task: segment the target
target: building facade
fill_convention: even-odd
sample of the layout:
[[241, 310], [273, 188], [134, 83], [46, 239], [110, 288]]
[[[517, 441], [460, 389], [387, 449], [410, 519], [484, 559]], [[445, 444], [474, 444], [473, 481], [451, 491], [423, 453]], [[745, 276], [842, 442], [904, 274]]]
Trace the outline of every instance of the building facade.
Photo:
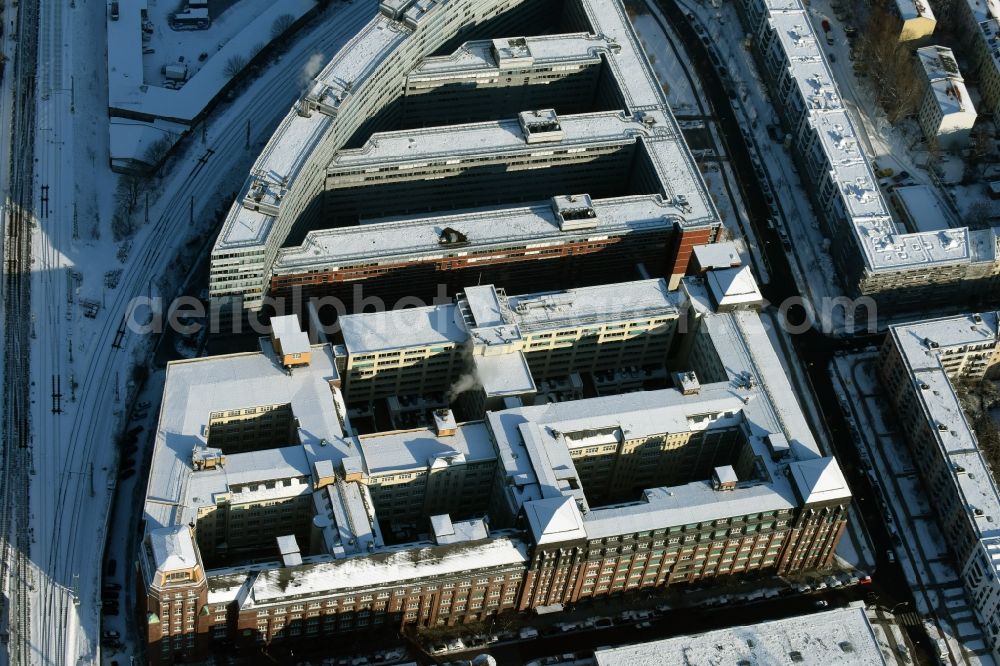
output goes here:
[[[664, 262], [654, 254], [643, 256], [676, 282], [693, 246], [715, 240], [721, 226], [718, 213], [621, 4], [616, 1], [516, 2], [481, 0], [430, 3], [386, 0], [377, 15], [317, 76], [311, 89], [283, 121], [257, 161], [216, 242], [211, 259], [210, 294], [215, 302], [259, 310], [269, 289], [298, 285], [323, 293], [329, 283], [413, 267], [413, 259], [378, 255], [366, 266], [339, 266], [335, 256], [323, 257], [323, 238], [310, 242], [308, 234], [362, 219], [440, 211], [440, 205], [486, 207], [505, 217], [510, 206], [585, 193], [596, 199], [641, 194], [656, 195], [663, 210]], [[460, 250], [444, 245], [434, 269], [440, 272], [467, 267]], [[489, 264], [554, 258], [550, 254], [518, 254], [515, 242], [505, 257], [491, 248]], [[457, 125], [447, 129], [406, 129], [461, 119], [493, 122]], [[515, 36], [540, 26], [566, 28], [557, 36]], [[584, 250], [583, 243], [555, 242], [566, 256]], [[296, 259], [278, 257], [284, 245], [303, 246]], [[485, 142], [460, 151], [462, 137]], [[466, 42], [449, 56], [427, 56]], [[581, 140], [593, 128], [605, 141]], [[550, 106], [521, 108], [520, 104], [552, 102]], [[543, 130], [550, 120], [566, 131]], [[510, 149], [516, 154], [510, 161], [498, 152]], [[418, 282], [411, 271], [405, 280], [414, 287]]]
[[878, 374], [883, 388], [914, 453], [913, 458], [923, 479], [930, 503], [937, 512], [941, 531], [945, 536], [995, 658], [1000, 657], [1000, 567], [996, 558], [999, 534], [996, 526], [1000, 511], [1000, 499], [992, 470], [984, 458], [955, 389], [955, 383], [995, 378], [1000, 367], [1000, 330], [996, 312], [991, 312], [917, 322], [891, 327], [880, 356]]
[[[686, 279], [679, 291], [666, 291], [664, 281], [648, 281], [672, 308], [659, 303], [645, 314], [649, 327], [681, 311], [686, 325], [655, 353], [676, 370], [671, 388], [545, 404], [511, 395], [477, 421], [457, 422], [450, 410], [437, 409], [432, 427], [356, 436], [343, 399], [336, 355], [331, 345], [311, 345], [309, 363], [283, 367], [272, 340], [262, 340], [261, 352], [172, 363], [168, 368], [145, 507], [146, 532], [140, 562], [140, 596], [153, 664], [198, 658], [221, 646], [255, 647], [386, 627], [455, 625], [543, 607], [551, 609], [583, 599], [758, 571], [786, 573], [829, 567], [845, 523], [851, 494], [836, 462], [818, 448], [758, 315], [751, 310], [715, 311], [705, 276]], [[558, 338], [560, 321], [610, 328], [638, 320], [639, 301], [627, 318], [604, 320], [605, 305], [572, 293], [525, 297], [528, 307], [491, 286], [468, 288], [453, 308], [481, 346], [473, 356], [510, 358], [509, 343], [544, 319]], [[236, 448], [213, 432], [216, 414], [230, 422], [252, 415], [252, 405], [285, 405], [294, 426], [280, 425], [286, 441], [263, 435]], [[547, 339], [535, 353], [550, 354], [560, 343]], [[642, 284], [626, 283], [618, 292], [642, 292]], [[520, 318], [505, 320], [505, 307]]]
[[931, 232], [908, 232], [895, 222], [843, 102], [807, 12], [799, 0], [746, 0], [738, 4], [761, 70], [769, 84], [775, 105], [792, 137], [792, 151], [801, 172], [811, 184], [810, 194], [820, 217], [844, 286], [852, 294], [872, 297], [883, 312], [919, 309], [935, 303], [953, 303], [957, 297], [972, 301], [989, 299], [1000, 277], [995, 231], [953, 227]]

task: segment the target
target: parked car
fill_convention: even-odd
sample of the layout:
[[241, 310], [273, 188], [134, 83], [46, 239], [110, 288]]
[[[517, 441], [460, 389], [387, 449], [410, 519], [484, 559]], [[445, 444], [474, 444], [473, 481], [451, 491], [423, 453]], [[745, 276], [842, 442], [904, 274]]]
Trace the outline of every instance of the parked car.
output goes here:
[[136, 471], [133, 467], [129, 469], [126, 469], [121, 472], [119, 476], [120, 480], [126, 480], [130, 478], [135, 475]]
[[115, 575], [117, 567], [117, 561], [114, 559], [109, 559], [106, 569], [106, 576], [110, 577]]

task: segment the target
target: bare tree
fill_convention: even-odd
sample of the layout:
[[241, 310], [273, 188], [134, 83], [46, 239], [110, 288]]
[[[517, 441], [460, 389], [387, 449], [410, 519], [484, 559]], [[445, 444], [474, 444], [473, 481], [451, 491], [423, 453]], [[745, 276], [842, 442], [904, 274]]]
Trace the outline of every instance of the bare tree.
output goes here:
[[290, 14], [282, 14], [276, 18], [272, 25], [271, 35], [273, 40], [279, 37], [283, 34], [294, 24], [295, 20], [294, 16]]
[[230, 57], [226, 63], [224, 70], [224, 72], [228, 77], [233, 78], [241, 72], [247, 64], [247, 58], [239, 53]]
[[984, 201], [977, 201], [970, 205], [964, 220], [966, 226], [973, 230], [989, 228], [989, 220], [992, 215], [992, 208], [990, 204]]
[[883, 107], [890, 121], [894, 123], [916, 112], [921, 97], [922, 87], [910, 49], [899, 42], [901, 26], [897, 16], [885, 8], [877, 7], [869, 13], [868, 24], [859, 37], [859, 51], [861, 60], [872, 64], [869, 70], [879, 104]]

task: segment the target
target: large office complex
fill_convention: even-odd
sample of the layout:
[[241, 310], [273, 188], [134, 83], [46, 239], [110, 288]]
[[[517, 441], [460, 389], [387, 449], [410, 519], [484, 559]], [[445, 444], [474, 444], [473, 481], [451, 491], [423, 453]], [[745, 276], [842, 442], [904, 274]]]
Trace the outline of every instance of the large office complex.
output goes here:
[[792, 139], [799, 170], [812, 184], [810, 191], [844, 284], [854, 294], [872, 296], [881, 308], [903, 310], [962, 299], [984, 298], [1000, 284], [996, 233], [992, 229], [974, 230], [967, 227], [950, 227], [945, 219], [936, 230], [925, 231], [910, 230], [895, 222], [845, 106], [805, 8], [799, 0], [744, 0], [739, 6], [761, 66]]
[[[508, 290], [527, 288], [521, 269], [567, 286], [592, 281], [600, 263], [576, 260], [582, 254], [599, 255], [611, 270], [666, 277], [674, 287], [687, 268], [691, 247], [718, 239], [721, 225], [713, 202], [620, 3], [589, 0], [515, 2], [487, 0], [431, 1], [385, 0], [375, 18], [318, 74], [309, 92], [290, 111], [255, 164], [243, 190], [230, 211], [211, 256], [210, 294], [217, 301], [259, 310], [267, 293], [353, 296], [356, 284], [376, 293], [419, 295], [435, 282], [454, 289], [475, 277], [477, 282], [511, 279]], [[517, 37], [543, 26], [560, 34]]]
[[385, 312], [350, 315], [340, 318], [344, 354], [342, 390], [348, 403], [402, 395], [421, 395], [448, 391], [458, 377], [472, 377], [465, 389], [479, 392], [473, 414], [513, 396], [524, 400], [545, 393], [545, 381], [578, 373], [654, 366], [662, 368], [682, 315], [675, 296], [668, 292], [665, 279], [620, 283], [513, 297], [489, 284], [466, 288], [453, 303]]
[[[830, 566], [852, 496], [836, 461], [819, 450], [760, 318], [750, 307], [718, 312], [709, 276], [697, 276], [668, 292], [664, 279], [617, 285], [620, 315], [603, 300], [612, 292], [585, 289], [515, 298], [492, 286], [471, 287], [446, 308], [442, 340], [410, 339], [411, 330], [381, 326], [377, 315], [358, 315], [344, 327], [346, 351], [315, 343], [304, 357], [300, 338], [288, 320], [281, 320], [259, 351], [169, 364], [145, 505], [145, 531], [137, 575], [152, 662], [161, 664], [204, 655], [214, 645], [265, 645], [382, 627], [455, 625], [538, 608], [551, 610], [582, 599], [757, 571], [788, 573]], [[461, 420], [449, 409], [436, 409], [430, 427], [358, 435], [344, 400], [365, 353], [424, 353], [435, 345], [464, 345], [487, 374], [493, 358], [506, 370], [522, 362], [525, 383], [547, 367], [569, 368], [559, 354], [567, 350], [584, 366], [611, 353], [622, 363], [656, 359], [671, 371], [668, 388], [555, 402], [484, 378], [482, 384], [505, 395], [475, 420]], [[377, 370], [369, 385], [402, 384], [399, 356], [369, 359]], [[429, 310], [399, 312], [398, 316], [435, 319]], [[353, 358], [346, 378], [338, 368], [341, 353]]]
[[997, 312], [930, 320], [892, 327], [882, 349], [878, 376], [911, 446], [931, 504], [937, 511], [941, 528], [951, 548], [970, 600], [977, 613], [994, 658], [1000, 657], [1000, 499], [992, 470], [985, 460], [955, 389], [954, 382], [971, 382], [995, 377], [1000, 366], [1000, 331]]

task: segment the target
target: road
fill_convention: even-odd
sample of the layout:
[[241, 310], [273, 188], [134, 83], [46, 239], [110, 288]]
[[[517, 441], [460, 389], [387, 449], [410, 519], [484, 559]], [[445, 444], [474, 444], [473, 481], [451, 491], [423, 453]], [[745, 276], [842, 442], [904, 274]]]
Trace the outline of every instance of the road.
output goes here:
[[[764, 248], [773, 279], [760, 289], [770, 303], [781, 303], [799, 296], [788, 259], [775, 232], [766, 226], [770, 211], [761, 191], [750, 157], [720, 74], [695, 30], [686, 28], [688, 18], [672, 0], [657, 0], [681, 39], [698, 73], [715, 114], [719, 119], [724, 142], [738, 177], [747, 211], [759, 238], [765, 239]], [[837, 351], [858, 349], [881, 343], [881, 336], [859, 336], [847, 339], [827, 337], [813, 327], [805, 332], [791, 337], [795, 352], [804, 367], [835, 453], [856, 498], [871, 498], [876, 496], [852, 443], [852, 437], [827, 374], [828, 363]], [[884, 554], [891, 546], [891, 538], [880, 514], [870, 502], [855, 502], [879, 558], [873, 589], [883, 606], [892, 607], [904, 602], [913, 603], [912, 593], [899, 566], [888, 561]], [[926, 637], [908, 627], [912, 639], [925, 649], [929, 646]], [[801, 308], [789, 308], [789, 318], [797, 324], [804, 315]]]

